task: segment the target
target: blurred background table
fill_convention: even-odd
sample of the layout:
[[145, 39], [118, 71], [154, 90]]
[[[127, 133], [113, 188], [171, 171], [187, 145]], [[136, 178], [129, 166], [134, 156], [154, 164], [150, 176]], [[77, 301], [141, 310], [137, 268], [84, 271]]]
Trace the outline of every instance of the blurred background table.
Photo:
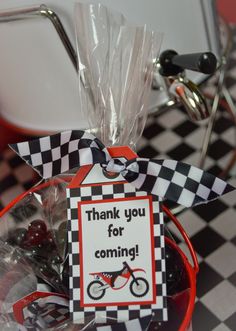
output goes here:
[[[200, 264], [200, 271], [197, 284], [197, 300], [193, 320], [193, 331], [236, 331], [236, 223], [235, 219], [236, 211], [236, 204], [235, 193], [232, 193], [221, 199], [206, 206], [200, 206], [183, 212], [178, 216], [190, 237], [198, 255]], [[145, 157], [166, 158], [176, 159], [197, 165], [199, 160], [206, 123], [197, 124], [190, 121], [185, 111], [180, 108], [175, 108], [167, 112], [149, 118], [144, 132], [138, 147], [138, 154]], [[15, 197], [32, 186], [38, 179], [30, 168], [24, 163], [9, 149], [2, 150], [7, 143], [26, 138], [3, 125], [0, 129], [1, 138], [0, 171], [0, 208], [4, 207]], [[231, 157], [235, 149], [236, 139], [235, 125], [227, 112], [223, 109], [219, 109], [212, 135], [210, 148], [206, 159], [205, 168], [216, 175], [220, 174]], [[234, 0], [220, 0], [219, 7], [223, 15], [232, 25], [234, 42], [227, 73], [226, 84], [235, 102], [236, 98], [236, 29], [233, 24], [236, 23], [236, 5]], [[230, 171], [228, 180], [236, 187], [236, 165]], [[214, 77], [207, 83], [206, 90], [214, 93], [215, 83]], [[171, 227], [177, 242], [183, 247], [181, 240]]]

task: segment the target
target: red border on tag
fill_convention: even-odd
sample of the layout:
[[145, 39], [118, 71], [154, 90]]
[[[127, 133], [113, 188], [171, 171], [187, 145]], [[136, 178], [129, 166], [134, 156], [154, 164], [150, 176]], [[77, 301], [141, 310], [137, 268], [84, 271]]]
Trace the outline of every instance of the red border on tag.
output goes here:
[[[148, 195], [143, 196], [112, 199], [82, 201], [78, 202], [78, 211], [79, 233], [79, 248], [80, 252], [79, 256], [80, 270], [80, 288], [81, 298], [80, 302], [81, 307], [90, 307], [115, 306], [142, 305], [148, 305], [156, 303], [156, 297], [155, 274], [155, 266], [154, 243], [154, 230], [153, 211], [152, 196]], [[145, 199], [149, 200], [150, 216], [150, 236], [151, 248], [152, 270], [152, 283], [153, 299], [150, 301], [128, 302], [99, 303], [89, 304], [84, 304], [84, 290], [83, 267], [83, 256], [82, 233], [82, 224], [81, 205], [87, 204], [91, 204], [111, 202], [117, 202], [127, 200], [143, 200]]]
[[64, 298], [68, 298], [65, 295], [51, 292], [44, 292], [36, 291], [17, 301], [13, 306], [13, 311], [15, 319], [18, 323], [23, 324], [24, 322], [24, 317], [23, 312], [24, 308], [28, 306], [31, 303], [40, 298], [44, 298], [50, 296], [56, 296]]

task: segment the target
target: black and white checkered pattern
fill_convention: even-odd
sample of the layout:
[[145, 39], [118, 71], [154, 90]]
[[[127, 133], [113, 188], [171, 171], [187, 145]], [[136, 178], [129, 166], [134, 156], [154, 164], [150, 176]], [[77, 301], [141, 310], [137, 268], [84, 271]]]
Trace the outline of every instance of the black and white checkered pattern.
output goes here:
[[190, 207], [213, 200], [233, 190], [233, 187], [222, 180], [196, 167], [180, 162], [172, 160], [161, 160], [137, 158], [123, 163], [119, 160], [111, 158], [104, 145], [94, 136], [83, 131], [67, 131], [58, 134], [37, 139], [32, 141], [20, 143], [11, 146], [26, 162], [35, 168], [45, 179], [62, 173], [79, 166], [100, 163], [108, 171], [121, 173], [124, 178], [138, 189], [178, 203], [186, 207]]
[[151, 314], [150, 316], [146, 316], [138, 319], [134, 319], [126, 322], [113, 324], [113, 325], [103, 327], [103, 326], [90, 329], [92, 331], [147, 331], [153, 317]]
[[[173, 160], [161, 160], [138, 158], [135, 161], [131, 161], [126, 168], [128, 171], [127, 176], [124, 176], [130, 183], [135, 185], [136, 188], [175, 202], [186, 207], [190, 207], [213, 200], [235, 189], [234, 188], [221, 179], [214, 176], [194, 166]], [[134, 177], [136, 181], [132, 181]], [[133, 175], [134, 172], [137, 176]]]
[[80, 307], [80, 275], [79, 256], [78, 233], [79, 229], [78, 220], [78, 202], [83, 201], [111, 199], [122, 198], [141, 196], [148, 196], [147, 192], [138, 191], [130, 184], [126, 182], [120, 184], [103, 185], [94, 187], [84, 187], [67, 189], [68, 217], [68, 249], [69, 253], [70, 277], [69, 285], [70, 291], [70, 309], [73, 321], [79, 324], [84, 323], [86, 315], [92, 317], [97, 321], [105, 321], [109, 322], [109, 318], [114, 318], [119, 322], [149, 315], [155, 313], [155, 320], [167, 320], [165, 270], [164, 245], [164, 237], [163, 214], [160, 208], [160, 200], [157, 196], [153, 196], [154, 239], [155, 250], [154, 254], [156, 262], [155, 264], [156, 268], [155, 274], [156, 282], [156, 292], [158, 295], [157, 303], [150, 305], [137, 305], [117, 307], [118, 306], [96, 307]]
[[42, 308], [37, 302], [35, 304], [34, 302], [26, 308], [28, 316], [25, 320], [24, 325], [24, 326], [28, 328], [26, 329], [39, 331], [42, 330], [55, 327], [64, 322], [68, 320], [70, 315], [69, 312], [69, 307], [67, 306], [62, 306], [56, 303], [49, 303], [45, 304]]
[[26, 142], [9, 145], [13, 150], [31, 166], [45, 179], [64, 173], [71, 169], [88, 164], [104, 163], [108, 160], [107, 158], [108, 154], [104, 145], [94, 136], [84, 131], [79, 130], [75, 131], [70, 130], [50, 136], [48, 136]]
[[41, 313], [40, 317], [44, 320], [48, 328], [49, 327], [54, 327], [67, 320], [69, 320], [69, 308], [67, 307], [63, 307], [59, 305], [55, 304], [50, 304], [46, 306], [45, 310]]
[[32, 187], [34, 183], [38, 182], [38, 177], [35, 172], [31, 168], [27, 166], [25, 162], [18, 157], [11, 149], [6, 149], [0, 156], [0, 210], [16, 197]]

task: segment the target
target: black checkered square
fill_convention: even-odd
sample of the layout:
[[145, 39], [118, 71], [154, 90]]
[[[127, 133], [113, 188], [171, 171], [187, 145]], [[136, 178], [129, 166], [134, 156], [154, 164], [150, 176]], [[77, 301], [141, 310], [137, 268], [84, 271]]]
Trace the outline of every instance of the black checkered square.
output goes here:
[[69, 311], [68, 307], [63, 307], [56, 304], [46, 305], [45, 311], [42, 312], [41, 317], [45, 322], [48, 328], [49, 327], [54, 327], [59, 324], [69, 319]]

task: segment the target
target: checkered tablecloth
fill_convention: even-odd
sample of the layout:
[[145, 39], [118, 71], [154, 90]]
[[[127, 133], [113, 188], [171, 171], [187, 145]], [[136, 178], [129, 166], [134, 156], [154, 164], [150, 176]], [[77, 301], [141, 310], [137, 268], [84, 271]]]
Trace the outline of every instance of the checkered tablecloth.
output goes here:
[[[193, 320], [193, 331], [236, 331], [236, 325], [236, 202], [236, 196], [234, 192], [205, 206], [200, 206], [182, 212], [178, 217], [190, 237], [198, 256], [200, 264], [200, 271], [197, 282], [197, 298]], [[206, 126], [206, 122], [198, 124], [191, 122], [183, 109], [172, 109], [160, 115], [149, 118], [145, 130], [138, 147], [140, 156], [152, 158], [171, 158], [197, 165], [200, 158], [201, 148]], [[231, 157], [236, 144], [236, 129], [228, 113], [223, 108], [218, 113], [211, 139], [211, 143], [205, 165], [205, 169], [218, 176]], [[30, 187], [35, 181], [32, 170], [26, 165], [11, 151], [7, 149], [0, 158], [0, 207], [4, 206], [15, 197]], [[236, 101], [236, 44], [231, 54], [226, 83], [232, 96]], [[174, 226], [168, 224], [175, 236], [176, 240], [183, 249], [188, 254]], [[231, 170], [229, 182], [236, 187], [236, 166]], [[214, 78], [209, 83], [207, 91], [214, 94]]]
[[19, 195], [27, 190], [32, 187], [35, 182], [39, 179], [33, 170], [28, 166], [11, 150], [7, 148], [0, 156], [0, 211], [4, 207], [11, 201]]
[[[221, 331], [236, 330], [236, 239], [236, 198], [235, 193], [231, 193], [224, 197], [208, 204], [183, 211], [178, 217], [190, 237], [199, 259], [200, 267], [197, 284], [197, 299], [193, 322], [193, 331]], [[174, 109], [155, 119], [150, 120], [142, 138], [139, 155], [155, 157], [173, 158], [197, 165], [199, 161], [201, 144], [205, 130], [204, 126], [191, 123], [184, 112], [179, 109]], [[220, 112], [212, 136], [211, 145], [206, 162], [206, 169], [217, 175], [221, 172], [226, 163], [232, 155], [232, 150], [235, 143], [235, 128], [227, 113]], [[176, 240], [191, 259], [175, 227], [169, 223], [169, 227], [175, 235]], [[229, 182], [236, 186], [236, 178], [232, 176]], [[230, 173], [236, 173], [235, 167]]]

